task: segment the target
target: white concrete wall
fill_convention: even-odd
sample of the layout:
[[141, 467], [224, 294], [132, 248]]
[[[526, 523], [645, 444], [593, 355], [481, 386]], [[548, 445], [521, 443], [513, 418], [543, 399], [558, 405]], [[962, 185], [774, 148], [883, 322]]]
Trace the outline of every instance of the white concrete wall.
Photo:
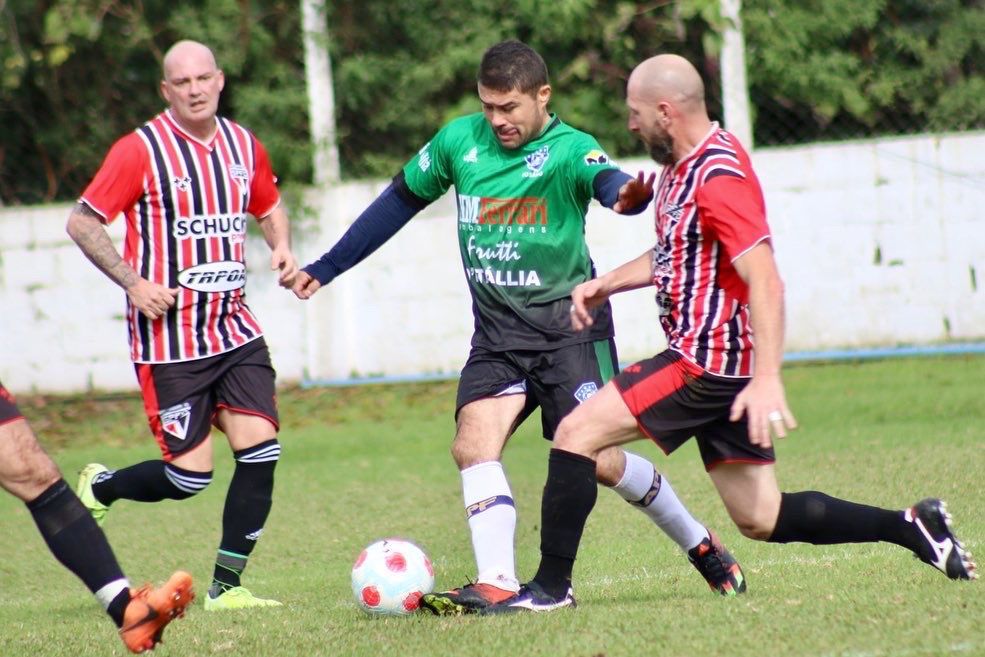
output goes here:
[[[764, 187], [781, 272], [787, 285], [788, 351], [932, 343], [985, 338], [985, 132], [937, 137], [914, 137], [755, 151], [753, 160]], [[261, 237], [252, 239], [248, 253], [248, 301], [264, 325], [281, 381], [455, 373], [466, 356], [472, 327], [470, 304], [457, 251], [453, 198], [449, 195], [431, 206], [365, 262], [304, 304], [276, 286]], [[13, 390], [67, 391], [135, 388], [122, 317], [124, 295], [88, 263], [63, 232], [70, 206], [0, 209], [0, 379]], [[296, 252], [305, 264], [325, 251], [387, 183], [378, 181], [347, 184], [308, 195], [313, 217], [297, 211]], [[593, 204], [588, 217], [587, 237], [600, 272], [642, 253], [653, 241], [651, 214], [623, 218]], [[640, 290], [614, 299], [620, 360], [633, 360], [663, 348], [650, 291]], [[648, 161], [622, 162], [626, 171], [654, 168]], [[122, 240], [122, 221], [111, 226], [113, 239]]]

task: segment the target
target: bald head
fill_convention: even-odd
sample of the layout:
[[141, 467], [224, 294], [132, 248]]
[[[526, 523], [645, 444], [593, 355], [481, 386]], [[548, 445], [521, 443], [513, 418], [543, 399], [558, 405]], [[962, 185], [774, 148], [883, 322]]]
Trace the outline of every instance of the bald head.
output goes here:
[[692, 64], [684, 58], [674, 54], [663, 54], [646, 59], [634, 69], [630, 76], [627, 87], [627, 92], [647, 103], [669, 102], [685, 114], [704, 110], [704, 85], [698, 72]]
[[172, 77], [175, 70], [190, 64], [197, 65], [197, 68], [218, 69], [214, 55], [210, 49], [202, 43], [190, 40], [183, 40], [174, 43], [165, 54], [162, 65], [164, 80]]

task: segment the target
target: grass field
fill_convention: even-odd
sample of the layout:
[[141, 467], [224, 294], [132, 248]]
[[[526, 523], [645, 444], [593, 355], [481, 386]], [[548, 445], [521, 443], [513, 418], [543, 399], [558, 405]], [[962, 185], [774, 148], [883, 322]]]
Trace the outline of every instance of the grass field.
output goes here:
[[[458, 585], [474, 574], [457, 473], [447, 451], [453, 428], [454, 383], [281, 391], [284, 453], [278, 469], [274, 509], [243, 582], [255, 592], [284, 601], [283, 609], [207, 615], [198, 602], [168, 630], [158, 655], [284, 656], [315, 655], [706, 656], [710, 655], [844, 657], [985, 655], [985, 583], [952, 582], [898, 547], [880, 544], [823, 547], [761, 544], [745, 539], [732, 527], [701, 465], [692, 442], [667, 459], [650, 443], [635, 443], [632, 449], [654, 459], [695, 514], [716, 529], [744, 567], [750, 591], [739, 599], [716, 598], [674, 545], [614, 494], [603, 490], [587, 527], [574, 577], [579, 608], [553, 614], [502, 618], [370, 618], [355, 607], [349, 588], [349, 566], [363, 545], [390, 534], [411, 538], [427, 550], [435, 563], [438, 587]], [[929, 494], [946, 498], [966, 547], [981, 553], [985, 526], [985, 358], [969, 356], [790, 366], [785, 373], [788, 395], [802, 428], [778, 446], [778, 477], [784, 490], [815, 489], [850, 499], [899, 509]], [[0, 655], [124, 655], [108, 620], [82, 586], [50, 557], [25, 508], [8, 495], [0, 499]], [[217, 543], [223, 498], [233, 464], [221, 442], [211, 487], [192, 500], [149, 505], [121, 502], [112, 509], [105, 529], [132, 581], [161, 580], [177, 567], [192, 571], [204, 596]], [[115, 467], [158, 456], [135, 396], [21, 399], [21, 406], [72, 484], [81, 465], [94, 460]], [[529, 420], [515, 437], [505, 459], [519, 513], [517, 559], [521, 577], [532, 575], [538, 560], [539, 499], [546, 471], [547, 442], [539, 438], [539, 423]]]

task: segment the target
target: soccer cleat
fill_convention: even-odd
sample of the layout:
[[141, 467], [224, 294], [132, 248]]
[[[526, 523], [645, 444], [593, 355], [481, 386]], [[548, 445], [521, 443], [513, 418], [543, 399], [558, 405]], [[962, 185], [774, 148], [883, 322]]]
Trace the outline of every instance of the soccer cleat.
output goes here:
[[689, 560], [705, 579], [712, 590], [717, 592], [724, 596], [735, 596], [745, 592], [747, 587], [743, 572], [738, 563], [723, 545], [715, 534], [709, 530], [709, 537], [687, 552]]
[[131, 599], [124, 612], [123, 624], [119, 633], [127, 648], [134, 653], [141, 653], [147, 650], [153, 650], [156, 644], [161, 642], [164, 627], [173, 620], [182, 617], [188, 604], [194, 599], [192, 576], [185, 571], [176, 571], [164, 585], [157, 589], [152, 589], [149, 585], [139, 589], [131, 589]]
[[439, 616], [450, 615], [459, 615], [475, 613], [491, 605], [501, 602], [514, 596], [515, 592], [486, 583], [474, 583], [470, 583], [460, 588], [438, 593], [431, 593], [423, 595], [418, 606], [422, 610]]
[[282, 606], [281, 602], [270, 599], [258, 598], [247, 589], [241, 586], [237, 586], [222, 591], [217, 597], [212, 596], [213, 591], [209, 591], [205, 598], [204, 607], [205, 611], [212, 611], [266, 607], [277, 607]]
[[966, 552], [954, 533], [950, 515], [943, 500], [932, 498], [926, 498], [904, 512], [904, 519], [915, 527], [921, 539], [922, 550], [914, 553], [918, 558], [943, 572], [951, 579], [977, 579], [976, 565], [971, 559], [971, 554]]
[[83, 505], [90, 513], [98, 526], [102, 526], [105, 520], [109, 507], [98, 500], [93, 493], [92, 486], [96, 477], [103, 473], [108, 472], [108, 468], [102, 464], [96, 463], [90, 463], [80, 470], [76, 493]]
[[569, 607], [573, 608], [577, 606], [571, 586], [568, 586], [566, 593], [561, 598], [556, 598], [550, 595], [535, 581], [530, 581], [520, 587], [520, 591], [510, 598], [502, 602], [488, 606], [480, 610], [479, 613], [485, 615], [505, 614], [521, 612], [547, 612]]

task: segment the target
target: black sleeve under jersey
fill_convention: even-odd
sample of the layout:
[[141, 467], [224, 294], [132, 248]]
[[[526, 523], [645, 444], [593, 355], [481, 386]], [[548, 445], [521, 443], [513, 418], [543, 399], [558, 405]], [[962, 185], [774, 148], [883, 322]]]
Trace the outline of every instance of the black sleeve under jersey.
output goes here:
[[302, 269], [325, 286], [336, 277], [356, 265], [376, 250], [397, 232], [428, 203], [411, 192], [405, 183], [402, 172], [395, 176], [391, 183], [360, 215], [333, 247], [316, 261]]

